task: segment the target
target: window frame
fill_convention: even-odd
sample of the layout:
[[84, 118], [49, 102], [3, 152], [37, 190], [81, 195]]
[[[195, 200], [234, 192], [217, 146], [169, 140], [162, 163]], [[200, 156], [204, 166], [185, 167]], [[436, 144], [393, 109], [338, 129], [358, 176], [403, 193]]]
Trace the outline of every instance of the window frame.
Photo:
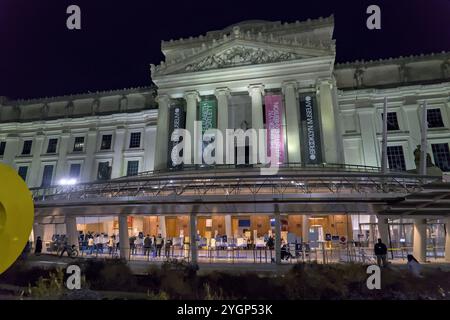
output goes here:
[[[26, 139], [28, 140], [23, 140], [22, 147], [21, 155], [27, 156], [32, 154], [33, 142], [33, 140], [31, 139]], [[28, 152], [25, 152], [25, 147], [29, 142], [29, 148]]]

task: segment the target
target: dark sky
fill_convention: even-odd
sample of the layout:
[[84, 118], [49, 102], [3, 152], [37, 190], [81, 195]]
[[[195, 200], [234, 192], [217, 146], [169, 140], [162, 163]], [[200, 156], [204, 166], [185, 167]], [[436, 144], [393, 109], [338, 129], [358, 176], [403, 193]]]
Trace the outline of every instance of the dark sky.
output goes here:
[[[160, 50], [160, 41], [204, 34], [208, 31], [220, 29], [243, 20], [258, 19], [290, 22], [334, 14], [338, 62], [434, 52], [450, 51], [450, 0], [407, 0], [371, 1], [279, 0], [265, 1], [241, 0], [177, 1], [131, 0], [0, 0], [0, 95], [16, 98], [31, 98], [150, 85], [149, 63], [158, 64], [162, 57]], [[80, 5], [82, 13], [82, 31], [69, 31], [66, 27], [66, 8], [71, 4]], [[374, 31], [366, 29], [366, 9], [369, 4], [376, 4], [381, 7], [382, 29]]]

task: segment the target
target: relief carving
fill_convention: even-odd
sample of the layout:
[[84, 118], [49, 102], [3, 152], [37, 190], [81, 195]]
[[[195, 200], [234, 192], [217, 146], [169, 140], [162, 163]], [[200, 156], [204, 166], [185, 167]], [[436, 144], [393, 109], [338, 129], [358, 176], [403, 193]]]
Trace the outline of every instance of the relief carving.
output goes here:
[[258, 64], [292, 60], [301, 58], [300, 54], [289, 52], [284, 52], [276, 50], [270, 50], [258, 48], [249, 48], [241, 46], [237, 46], [226, 50], [218, 54], [204, 58], [198, 62], [187, 65], [185, 69], [187, 71], [199, 71], [231, 67], [243, 65]]

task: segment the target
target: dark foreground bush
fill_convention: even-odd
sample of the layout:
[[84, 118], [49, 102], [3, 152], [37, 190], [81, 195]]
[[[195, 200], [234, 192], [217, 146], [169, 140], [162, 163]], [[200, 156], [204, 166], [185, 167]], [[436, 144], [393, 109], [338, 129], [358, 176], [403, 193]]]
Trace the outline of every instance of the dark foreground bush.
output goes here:
[[105, 290], [134, 291], [137, 289], [137, 283], [136, 278], [132, 273], [129, 267], [127, 266], [126, 261], [120, 260], [115, 260], [105, 259], [103, 260], [93, 259], [81, 260], [75, 264], [79, 265], [82, 269], [82, 273], [84, 276], [86, 281], [89, 285], [90, 289], [95, 290]]
[[161, 267], [152, 266], [146, 275], [133, 275], [125, 261], [115, 260], [92, 260], [73, 262], [82, 268], [83, 288], [86, 292], [71, 293], [66, 290], [63, 284], [66, 276], [62, 270], [27, 269], [22, 265], [18, 264], [1, 277], [0, 283], [11, 283], [16, 285], [31, 286], [28, 291], [33, 298], [86, 299], [97, 299], [101, 296], [110, 299], [279, 299], [286, 300], [319, 299], [335, 300], [350, 299], [450, 299], [450, 273], [437, 269], [427, 270], [422, 278], [413, 277], [406, 269], [391, 268], [383, 269], [381, 276], [381, 290], [368, 290], [366, 283], [368, 276], [366, 272], [367, 266], [356, 264], [345, 264], [325, 265], [312, 263], [294, 265], [290, 271], [280, 274], [273, 272], [258, 273], [254, 272], [213, 272], [198, 274], [197, 268], [185, 262], [173, 261], [164, 263]]

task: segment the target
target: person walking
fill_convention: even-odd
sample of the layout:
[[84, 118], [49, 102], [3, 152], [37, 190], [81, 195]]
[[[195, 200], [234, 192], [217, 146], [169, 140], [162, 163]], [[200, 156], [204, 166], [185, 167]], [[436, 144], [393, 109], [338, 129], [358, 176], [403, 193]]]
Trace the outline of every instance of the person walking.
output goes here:
[[42, 241], [40, 236], [38, 236], [36, 241], [35, 248], [35, 255], [38, 256], [41, 254], [42, 250]]
[[374, 249], [374, 253], [377, 259], [377, 262], [378, 266], [383, 267], [381, 266], [386, 267], [387, 265], [387, 246], [381, 241], [383, 240], [379, 238], [377, 243], [375, 244]]

